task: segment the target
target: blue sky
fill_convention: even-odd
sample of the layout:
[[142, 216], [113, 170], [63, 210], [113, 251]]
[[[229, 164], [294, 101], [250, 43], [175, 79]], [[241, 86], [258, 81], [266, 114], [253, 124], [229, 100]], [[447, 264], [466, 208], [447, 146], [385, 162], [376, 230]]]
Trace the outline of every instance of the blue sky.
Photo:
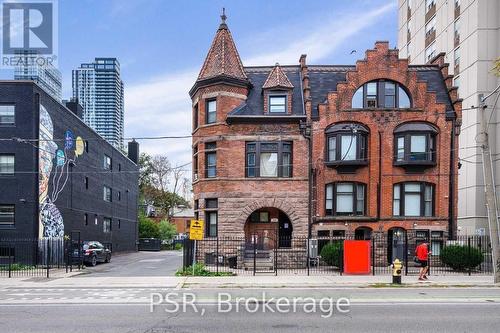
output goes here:
[[[63, 77], [63, 97], [71, 96], [71, 70], [81, 63], [90, 61], [97, 56], [111, 56], [120, 59], [125, 89], [125, 136], [185, 135], [191, 132], [191, 109], [188, 91], [194, 82], [219, 24], [221, 8], [226, 6], [227, 22], [234, 38], [244, 65], [281, 64], [296, 64], [301, 53], [307, 53], [309, 64], [352, 64], [359, 58], [364, 58], [364, 50], [372, 48], [376, 40], [389, 40], [391, 47], [396, 46], [397, 34], [397, 0], [356, 0], [346, 1], [234, 0], [218, 1], [186, 0], [180, 1], [148, 0], [59, 0], [59, 64]], [[190, 162], [190, 139], [173, 141], [150, 141], [142, 143], [142, 150], [152, 153], [166, 153], [175, 165]], [[351, 55], [351, 50], [357, 50], [357, 54]]]

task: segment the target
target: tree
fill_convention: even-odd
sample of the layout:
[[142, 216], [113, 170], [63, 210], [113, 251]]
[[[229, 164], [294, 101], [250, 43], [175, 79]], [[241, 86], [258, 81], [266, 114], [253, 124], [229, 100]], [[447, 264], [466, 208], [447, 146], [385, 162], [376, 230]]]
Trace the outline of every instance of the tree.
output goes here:
[[175, 225], [171, 223], [167, 220], [163, 220], [159, 223], [160, 235], [160, 239], [165, 240], [170, 240], [177, 234], [177, 230]]
[[139, 238], [160, 238], [160, 228], [159, 224], [155, 222], [151, 219], [141, 214], [139, 217], [139, 227], [138, 225], [139, 233]]
[[152, 179], [153, 169], [151, 160], [151, 156], [145, 153], [140, 154], [139, 163], [139, 172], [140, 170], [139, 179], [139, 189], [142, 191], [145, 187], [153, 185], [152, 184]]
[[494, 61], [494, 66], [492, 70], [493, 72], [496, 76], [500, 76], [500, 57], [498, 58]]

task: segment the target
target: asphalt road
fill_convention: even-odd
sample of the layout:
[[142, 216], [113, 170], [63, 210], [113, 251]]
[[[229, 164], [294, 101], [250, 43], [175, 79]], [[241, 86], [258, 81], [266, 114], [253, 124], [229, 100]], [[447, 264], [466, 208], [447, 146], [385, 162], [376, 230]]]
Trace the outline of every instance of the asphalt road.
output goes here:
[[[366, 289], [362, 288], [292, 289], [281, 288], [261, 290], [253, 289], [206, 289], [202, 290], [139, 288], [65, 288], [57, 287], [23, 288], [5, 287], [0, 289], [0, 323], [2, 332], [45, 332], [49, 333], [68, 332], [144, 332], [148, 333], [175, 332], [367, 332], [497, 332], [500, 325], [500, 288], [383, 288]], [[174, 305], [163, 302], [168, 292], [178, 293], [169, 300], [175, 301], [184, 299], [188, 302], [180, 302], [177, 312]], [[219, 293], [224, 293], [224, 300], [232, 299], [220, 306], [224, 312], [218, 310], [219, 305], [216, 301]], [[350, 305], [343, 304], [339, 311], [335, 303], [341, 297], [349, 298]], [[320, 300], [331, 298], [334, 302], [330, 304]], [[294, 309], [292, 300], [301, 298]], [[192, 307], [190, 302], [193, 296], [197, 299]], [[282, 298], [288, 299], [291, 305], [287, 306]], [[159, 305], [151, 305], [151, 298]], [[306, 301], [310, 296], [315, 302]], [[317, 304], [313, 312], [311, 304]]]
[[162, 251], [156, 252], [142, 251], [130, 253], [113, 255], [112, 259], [110, 263], [101, 263], [94, 267], [86, 267], [84, 276], [88, 276], [87, 274], [103, 277], [126, 277], [149, 276], [173, 276], [177, 270], [182, 266], [182, 251]]

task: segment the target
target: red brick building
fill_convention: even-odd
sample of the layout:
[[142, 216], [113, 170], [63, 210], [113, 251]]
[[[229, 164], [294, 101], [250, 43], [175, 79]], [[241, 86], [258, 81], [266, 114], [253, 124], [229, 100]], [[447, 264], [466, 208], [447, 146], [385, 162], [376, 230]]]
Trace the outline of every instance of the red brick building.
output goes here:
[[340, 236], [348, 232], [359, 238], [368, 238], [373, 230], [390, 234], [410, 229], [423, 229], [441, 233], [453, 232], [456, 222], [457, 149], [462, 107], [441, 54], [431, 64], [415, 66], [398, 57], [398, 50], [390, 49], [387, 42], [377, 42], [374, 49], [366, 51], [365, 59], [357, 61], [355, 66], [308, 65], [304, 54], [297, 65], [248, 67], [243, 66], [224, 16], [190, 95], [193, 102], [193, 184], [195, 203], [195, 217], [206, 220], [206, 237], [222, 235], [257, 237], [274, 235], [282, 248], [290, 245], [289, 236]]

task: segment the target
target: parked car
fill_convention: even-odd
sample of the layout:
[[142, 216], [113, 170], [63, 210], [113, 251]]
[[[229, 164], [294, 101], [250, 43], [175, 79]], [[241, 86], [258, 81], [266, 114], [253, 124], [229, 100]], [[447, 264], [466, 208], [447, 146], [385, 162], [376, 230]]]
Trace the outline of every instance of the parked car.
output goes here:
[[88, 265], [95, 266], [98, 262], [102, 262], [109, 263], [111, 259], [111, 251], [107, 248], [103, 246], [100, 242], [96, 241], [83, 241], [83, 262]]

